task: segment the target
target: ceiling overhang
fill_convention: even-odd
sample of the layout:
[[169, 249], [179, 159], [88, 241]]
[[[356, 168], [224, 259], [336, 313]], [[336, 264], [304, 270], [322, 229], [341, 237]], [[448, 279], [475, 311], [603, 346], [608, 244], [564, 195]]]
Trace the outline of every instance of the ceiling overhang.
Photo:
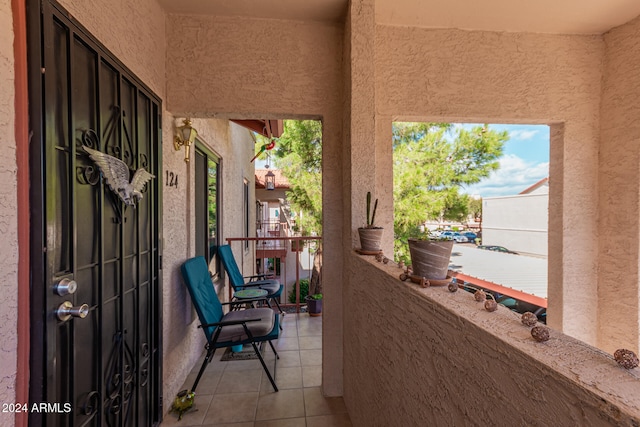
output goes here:
[[231, 121], [248, 129], [252, 131], [262, 135], [268, 138], [277, 138], [281, 136], [284, 129], [282, 120], [263, 120], [259, 119], [253, 120], [238, 120], [232, 119]]

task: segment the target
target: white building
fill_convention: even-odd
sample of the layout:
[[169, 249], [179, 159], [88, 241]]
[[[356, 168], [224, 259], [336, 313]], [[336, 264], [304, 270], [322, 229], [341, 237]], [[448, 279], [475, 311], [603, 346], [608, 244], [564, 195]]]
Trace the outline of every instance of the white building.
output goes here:
[[548, 256], [548, 221], [549, 187], [549, 178], [545, 178], [516, 195], [499, 197], [484, 198], [482, 214], [482, 244], [503, 246], [513, 251]]

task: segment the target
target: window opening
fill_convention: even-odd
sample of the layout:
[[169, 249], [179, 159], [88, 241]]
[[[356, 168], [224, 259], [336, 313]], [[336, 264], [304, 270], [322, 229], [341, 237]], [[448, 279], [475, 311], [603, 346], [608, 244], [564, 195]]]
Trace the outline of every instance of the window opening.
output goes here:
[[[458, 277], [467, 289], [482, 288], [493, 293], [498, 301], [517, 312], [534, 311], [542, 321], [546, 321], [548, 208], [549, 180], [549, 127], [544, 125], [471, 124], [449, 123], [415, 123], [395, 122], [393, 127], [394, 225], [396, 260], [411, 264], [408, 242], [410, 238], [434, 238], [454, 240], [447, 273]], [[509, 288], [519, 291], [510, 293]]]

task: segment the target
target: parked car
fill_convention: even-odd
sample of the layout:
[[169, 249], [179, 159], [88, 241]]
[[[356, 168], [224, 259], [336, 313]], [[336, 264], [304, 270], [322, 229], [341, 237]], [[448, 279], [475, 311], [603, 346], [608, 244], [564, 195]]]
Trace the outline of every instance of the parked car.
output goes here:
[[454, 232], [452, 236], [452, 238], [455, 242], [460, 243], [465, 243], [469, 241], [467, 237], [464, 235], [458, 232]]
[[448, 230], [447, 231], [443, 231], [439, 236], [440, 238], [444, 238], [453, 239], [453, 236], [455, 232]]
[[513, 251], [510, 250], [502, 246], [492, 245], [480, 245], [476, 248], [481, 249], [488, 250], [506, 253], [514, 254], [518, 254], [517, 252]]
[[468, 232], [461, 233], [467, 237], [468, 241], [473, 242], [475, 242], [476, 237], [477, 239], [477, 234], [473, 232], [468, 231]]

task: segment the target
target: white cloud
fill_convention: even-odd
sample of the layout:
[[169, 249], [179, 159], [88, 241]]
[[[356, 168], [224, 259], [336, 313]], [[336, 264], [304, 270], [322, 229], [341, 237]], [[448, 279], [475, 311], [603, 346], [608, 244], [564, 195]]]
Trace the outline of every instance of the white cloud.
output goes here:
[[510, 139], [513, 140], [521, 140], [519, 141], [529, 140], [533, 139], [539, 132], [538, 130], [517, 129], [515, 130], [511, 130], [509, 131]]
[[512, 155], [506, 155], [500, 159], [500, 168], [485, 179], [479, 183], [461, 190], [467, 194], [478, 195], [482, 197], [489, 197], [509, 195], [515, 195], [544, 178], [548, 176], [549, 162], [539, 163], [527, 162], [518, 156]]

